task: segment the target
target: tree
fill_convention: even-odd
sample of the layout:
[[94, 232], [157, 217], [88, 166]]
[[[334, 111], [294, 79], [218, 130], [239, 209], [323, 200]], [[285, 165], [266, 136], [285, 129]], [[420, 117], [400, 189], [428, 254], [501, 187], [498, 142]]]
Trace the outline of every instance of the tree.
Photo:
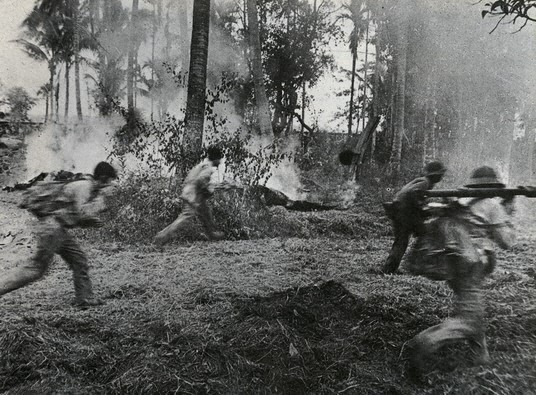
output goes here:
[[134, 64], [138, 48], [137, 47], [135, 38], [136, 34], [136, 30], [138, 26], [138, 22], [139, 0], [133, 0], [132, 5], [130, 25], [130, 32], [129, 47], [127, 67], [127, 109], [130, 117], [134, 116], [133, 115], [134, 109], [134, 100], [135, 68]]
[[342, 19], [348, 19], [352, 22], [353, 26], [349, 39], [349, 45], [352, 56], [352, 66], [351, 75], [350, 96], [348, 116], [348, 134], [352, 134], [352, 127], [354, 116], [354, 99], [355, 85], [357, 54], [357, 49], [363, 37], [368, 25], [368, 20], [365, 20], [364, 15], [366, 11], [366, 3], [362, 0], [351, 0], [350, 4], [343, 4], [343, 8], [348, 12], [342, 14]]
[[205, 107], [207, 64], [209, 38], [210, 10], [211, 0], [194, 0], [192, 34], [190, 50], [190, 63], [188, 79], [187, 102], [185, 114], [185, 125], [183, 143], [184, 156], [193, 162], [198, 157], [202, 149]]
[[16, 125], [17, 129], [22, 121], [29, 121], [28, 113], [35, 104], [35, 100], [31, 97], [25, 89], [21, 87], [13, 87], [7, 91], [6, 96], [5, 102], [9, 106], [10, 110], [11, 118]]
[[50, 75], [49, 82], [52, 89], [50, 91], [50, 119], [54, 119], [54, 109], [55, 95], [54, 82], [57, 64], [61, 57], [61, 53], [63, 44], [61, 34], [61, 19], [57, 16], [51, 16], [42, 11], [37, 6], [32, 11], [23, 22], [22, 24], [25, 29], [23, 33], [23, 38], [15, 40], [29, 57], [38, 61], [42, 61], [47, 63]]
[[41, 86], [37, 92], [37, 96], [42, 96], [45, 100], [45, 120], [43, 121], [47, 122], [48, 120], [49, 110], [49, 106], [50, 94], [52, 89], [50, 83], [46, 83]]
[[333, 65], [333, 58], [329, 51], [329, 43], [340, 35], [340, 27], [333, 15], [336, 10], [334, 4], [330, 1], [322, 1], [320, 5], [314, 9], [308, 2], [297, 0], [270, 0], [262, 3], [260, 9], [262, 25], [261, 32], [261, 39], [265, 70], [268, 77], [266, 81], [267, 92], [274, 111], [272, 124], [274, 133], [277, 136], [292, 129], [294, 118], [303, 124], [303, 120], [296, 110], [298, 108], [297, 91], [303, 88], [304, 81], [310, 86], [314, 86], [323, 73]]
[[[40, 0], [38, 8], [43, 14], [58, 18], [61, 22], [59, 33], [62, 37], [61, 53], [65, 66], [65, 76], [66, 80], [65, 87], [65, 117], [67, 120], [69, 105], [69, 91], [70, 87], [69, 80], [69, 73], [71, 65], [74, 65], [75, 73], [75, 92], [77, 116], [80, 121], [83, 117], [81, 103], [80, 78], [80, 51], [82, 46], [81, 36], [84, 31], [84, 36], [89, 37], [82, 25], [80, 17], [80, 7], [79, 0]], [[88, 44], [88, 39], [83, 42]]]
[[93, 63], [93, 68], [97, 71], [97, 75], [86, 74], [86, 78], [94, 81], [96, 88], [92, 91], [100, 116], [110, 116], [114, 109], [114, 101], [123, 96], [124, 92], [123, 82], [125, 81], [125, 71], [120, 67], [128, 53], [129, 39], [128, 31], [129, 23], [128, 11], [123, 7], [120, 0], [108, 0], [104, 1], [92, 0], [90, 4], [90, 23], [91, 35], [98, 44], [94, 49], [97, 54], [97, 61]]
[[254, 84], [256, 104], [261, 136], [273, 138], [273, 135], [269, 104], [264, 83], [264, 75], [261, 56], [261, 46], [257, 12], [257, 0], [247, 0], [248, 26], [248, 30], [251, 53], [251, 66]]
[[396, 65], [396, 102], [394, 140], [391, 153], [391, 164], [395, 173], [399, 173], [401, 168], [402, 148], [403, 138], [405, 134], [405, 122], [406, 82], [407, 52], [408, 40], [407, 36], [408, 26], [408, 4], [406, 0], [399, 4], [400, 14], [400, 18], [397, 22], [397, 29], [398, 35], [397, 42]]
[[536, 22], [536, 0], [497, 0], [485, 4], [486, 9], [482, 11], [482, 17], [491, 16], [501, 16], [496, 26], [496, 27], [508, 17], [512, 17], [508, 22], [515, 24], [518, 19], [523, 20], [523, 24], [520, 29], [527, 25], [528, 22]]

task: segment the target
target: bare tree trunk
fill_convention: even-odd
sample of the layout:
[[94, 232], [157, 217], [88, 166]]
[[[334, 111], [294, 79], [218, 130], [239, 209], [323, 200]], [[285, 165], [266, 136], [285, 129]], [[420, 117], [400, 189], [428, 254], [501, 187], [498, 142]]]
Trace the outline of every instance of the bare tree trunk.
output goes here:
[[391, 164], [394, 171], [398, 174], [401, 168], [401, 163], [403, 140], [405, 132], [405, 89], [406, 79], [407, 57], [407, 20], [406, 16], [407, 10], [407, 4], [400, 4], [401, 14], [398, 23], [398, 29], [396, 61], [396, 69], [397, 73], [396, 86], [396, 104], [395, 137], [393, 147], [391, 154]]
[[139, 6], [139, 0], [133, 0], [132, 5], [130, 27], [130, 33], [129, 48], [127, 64], [127, 110], [130, 116], [132, 116], [134, 111], [134, 84], [135, 74], [134, 67], [136, 47], [134, 40], [137, 19], [137, 15]]
[[45, 98], [45, 106], [46, 104], [45, 111], [45, 117], [44, 122], [46, 123], [48, 121], [49, 111], [49, 97], [50, 97], [48, 93], [46, 93]]
[[207, 60], [208, 56], [210, 13], [210, 0], [194, 0], [193, 19], [192, 35], [190, 51], [190, 64], [188, 80], [188, 84], [187, 103], [185, 117], [185, 126], [183, 144], [183, 151], [185, 152], [187, 160], [192, 161], [199, 155], [202, 149], [206, 90]]
[[80, 34], [79, 11], [79, 1], [75, 0], [73, 5], [74, 13], [74, 22], [75, 24], [73, 41], [74, 39], [74, 57], [75, 79], [75, 84], [76, 106], [78, 119], [81, 120], [83, 119], [81, 102], [80, 77], [80, 62], [79, 58], [80, 46]]
[[54, 83], [55, 67], [55, 63], [52, 59], [49, 63], [50, 79], [49, 84], [50, 82], [50, 120], [54, 121]]
[[[351, 135], [352, 131], [354, 111], [354, 103], [355, 81], [356, 65], [357, 59], [357, 47], [352, 53], [352, 67], [351, 76], [350, 99], [349, 105], [348, 128], [348, 134]], [[356, 34], [357, 37], [357, 31]]]
[[65, 67], [65, 105], [64, 120], [66, 124], [68, 121], [69, 103], [70, 97], [69, 93], [70, 85], [69, 76], [70, 78], [70, 66], [69, 62], [66, 62]]
[[247, 6], [248, 18], [249, 41], [251, 50], [251, 59], [256, 103], [261, 136], [273, 138], [273, 134], [269, 104], [264, 83], [264, 76], [261, 57], [261, 47], [256, 4], [256, 0], [248, 0]]
[[58, 77], [57, 79], [58, 81], [56, 85], [55, 92], [55, 116], [56, 122], [59, 122], [59, 97], [60, 85], [59, 81], [60, 71], [58, 73]]
[[[375, 67], [373, 83], [372, 109], [373, 117], [379, 116], [379, 97], [380, 75], [380, 63], [381, 65], [380, 50], [381, 46], [380, 37], [376, 29], [375, 40]], [[371, 158], [373, 158], [375, 154], [377, 133], [375, 129], [372, 136], [371, 151]]]
[[179, 44], [181, 64], [181, 70], [185, 70], [187, 66], [190, 62], [190, 54], [188, 46], [189, 38], [188, 17], [189, 13], [187, 1], [178, 1], [178, 10], [179, 40]]
[[368, 63], [368, 53], [369, 35], [370, 15], [367, 11], [367, 22], [365, 44], [365, 54], [364, 73], [364, 77], [363, 84], [364, 88], [363, 99], [363, 105], [361, 113], [362, 123], [362, 130], [365, 130], [366, 116], [367, 97]]

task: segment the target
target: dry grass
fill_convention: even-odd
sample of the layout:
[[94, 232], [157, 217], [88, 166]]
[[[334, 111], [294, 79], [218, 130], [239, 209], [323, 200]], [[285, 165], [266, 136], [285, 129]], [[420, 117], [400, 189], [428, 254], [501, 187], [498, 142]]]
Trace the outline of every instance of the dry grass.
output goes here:
[[532, 239], [525, 239], [514, 251], [501, 256], [502, 266], [487, 283], [488, 301], [489, 345], [493, 363], [485, 367], [472, 366], [465, 346], [451, 347], [441, 352], [431, 365], [425, 384], [417, 386], [405, 378], [404, 345], [414, 334], [448, 317], [450, 294], [444, 284], [404, 275], [379, 276], [374, 272], [384, 257], [389, 238], [364, 238], [355, 240], [327, 238], [318, 239], [280, 238], [250, 241], [200, 242], [159, 249], [106, 244], [89, 250], [95, 287], [107, 302], [103, 307], [79, 310], [69, 306], [72, 286], [68, 269], [59, 261], [42, 281], [2, 298], [3, 319], [0, 325], [0, 390], [11, 394], [48, 393], [313, 393], [376, 394], [531, 394], [536, 387], [535, 362], [536, 349], [535, 290]]

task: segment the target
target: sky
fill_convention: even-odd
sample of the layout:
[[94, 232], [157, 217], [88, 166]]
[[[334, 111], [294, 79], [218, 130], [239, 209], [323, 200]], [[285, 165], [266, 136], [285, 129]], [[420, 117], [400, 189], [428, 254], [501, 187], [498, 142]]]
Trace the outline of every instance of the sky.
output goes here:
[[41, 85], [47, 81], [48, 72], [46, 66], [29, 58], [20, 48], [16, 43], [11, 42], [19, 37], [21, 23], [32, 8], [35, 0], [0, 0], [0, 35], [0, 80], [5, 87], [21, 86], [27, 89], [30, 94], [34, 95]]
[[[48, 81], [48, 71], [45, 64], [30, 59], [13, 40], [19, 37], [21, 32], [20, 25], [33, 6], [36, 0], [0, 0], [1, 11], [0, 16], [0, 87], [5, 89], [15, 86], [22, 86], [34, 97], [39, 87]], [[337, 98], [335, 93], [346, 87], [336, 82], [335, 73], [328, 73], [310, 93], [316, 96], [309, 113], [305, 115], [310, 122], [311, 116], [318, 117], [319, 125], [334, 129], [340, 128], [345, 129], [344, 125], [338, 125], [332, 119], [337, 109], [343, 105], [347, 98]], [[339, 67], [349, 69], [351, 64], [351, 56], [346, 41], [331, 49]], [[492, 27], [491, 22], [487, 20], [483, 21], [480, 17], [481, 6], [472, 6], [471, 12], [475, 14], [475, 25], [486, 23]], [[34, 117], [39, 116], [44, 113], [44, 101], [40, 100], [31, 113]], [[84, 81], [81, 86], [84, 110], [87, 114], [87, 88]], [[497, 40], [501, 35], [510, 34], [505, 30], [500, 29], [492, 35], [483, 39]], [[468, 0], [459, 0], [468, 6], [475, 3]], [[527, 28], [521, 34], [534, 34], [534, 30], [529, 33]], [[71, 103], [71, 114], [74, 113], [75, 103]], [[362, 47], [359, 61], [363, 61]], [[125, 6], [129, 5], [130, 1], [124, 0]], [[60, 94], [60, 110], [63, 107]], [[74, 91], [71, 95], [71, 100], [74, 100]], [[74, 90], [74, 84], [71, 84], [70, 88]], [[437, 0], [430, 0], [434, 5]], [[343, 0], [335, 0], [340, 4]], [[374, 51], [373, 45], [369, 50]], [[373, 52], [369, 58], [373, 58]]]
[[[0, 78], [1, 88], [6, 89], [15, 86], [20, 86], [26, 89], [30, 95], [35, 96], [38, 89], [48, 81], [49, 75], [45, 64], [30, 59], [13, 40], [19, 38], [21, 32], [20, 25], [35, 3], [35, 0], [0, 0], [0, 6], [2, 10], [0, 14]], [[325, 88], [333, 87], [334, 82], [331, 78], [320, 82], [319, 87], [314, 90], [318, 105], [313, 104], [315, 114], [326, 123], [336, 110], [337, 105], [326, 106], [326, 103], [333, 103], [337, 101], [332, 89]], [[349, 68], [351, 58], [346, 44], [335, 48], [334, 53], [340, 65]], [[29, 114], [35, 118], [44, 115], [44, 101], [42, 99]], [[82, 98], [87, 97], [86, 87], [82, 83]], [[60, 101], [60, 109], [64, 108]], [[73, 102], [70, 109], [74, 109]], [[71, 98], [75, 97], [71, 93]]]

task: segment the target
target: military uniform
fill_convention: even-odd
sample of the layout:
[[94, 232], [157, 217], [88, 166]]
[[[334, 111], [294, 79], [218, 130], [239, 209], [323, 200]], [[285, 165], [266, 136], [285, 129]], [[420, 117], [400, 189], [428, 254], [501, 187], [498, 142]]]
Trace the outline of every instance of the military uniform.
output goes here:
[[211, 211], [207, 201], [213, 194], [214, 190], [214, 184], [211, 180], [218, 167], [208, 158], [194, 167], [188, 174], [185, 180], [182, 192], [180, 197], [183, 202], [183, 210], [176, 220], [158, 233], [154, 240], [156, 244], [164, 244], [171, 240], [176, 233], [195, 217], [199, 218], [204, 228], [207, 235], [210, 239], [220, 239], [224, 236], [222, 232], [216, 230]]
[[425, 168], [426, 176], [417, 178], [404, 186], [395, 196], [392, 202], [383, 204], [392, 222], [394, 234], [394, 241], [388, 257], [382, 268], [383, 273], [393, 273], [397, 270], [404, 255], [407, 249], [411, 235], [417, 236], [422, 234], [424, 228], [423, 224], [424, 220], [422, 209], [424, 203], [424, 199], [416, 197], [415, 192], [432, 189], [434, 185], [434, 176], [442, 177], [446, 170], [440, 162], [431, 162]]
[[[455, 266], [449, 272], [455, 274], [447, 283], [453, 291], [455, 299], [453, 315], [444, 322], [423, 331], [413, 338], [409, 345], [412, 352], [410, 363], [410, 374], [419, 375], [425, 367], [425, 357], [433, 353], [446, 344], [462, 340], [468, 340], [476, 355], [476, 363], [486, 363], [489, 359], [489, 355], [486, 342], [484, 316], [484, 305], [482, 291], [482, 284], [486, 276], [493, 270], [495, 260], [493, 250], [495, 243], [502, 248], [509, 248], [515, 241], [513, 226], [510, 222], [508, 213], [511, 209], [508, 202], [505, 208], [497, 198], [489, 199], [480, 199], [468, 198], [459, 200], [460, 204], [465, 207], [465, 222], [469, 230], [474, 245], [466, 248], [476, 248], [479, 253], [471, 263], [467, 258], [470, 254], [460, 254], [449, 263]], [[505, 187], [498, 182], [493, 169], [484, 167], [476, 170], [468, 187]]]
[[75, 292], [75, 304], [82, 305], [91, 305], [100, 304], [99, 300], [94, 297], [91, 281], [88, 274], [89, 270], [87, 257], [68, 229], [78, 227], [100, 226], [100, 220], [95, 216], [105, 209], [104, 192], [100, 188], [99, 183], [91, 178], [68, 183], [64, 187], [60, 198], [65, 204], [63, 208], [50, 215], [39, 218], [34, 232], [37, 237], [37, 243], [36, 252], [29, 262], [23, 264], [4, 274], [0, 278], [0, 296], [13, 291], [41, 278], [45, 273], [53, 259], [54, 255], [58, 254], [66, 261], [73, 273]]

